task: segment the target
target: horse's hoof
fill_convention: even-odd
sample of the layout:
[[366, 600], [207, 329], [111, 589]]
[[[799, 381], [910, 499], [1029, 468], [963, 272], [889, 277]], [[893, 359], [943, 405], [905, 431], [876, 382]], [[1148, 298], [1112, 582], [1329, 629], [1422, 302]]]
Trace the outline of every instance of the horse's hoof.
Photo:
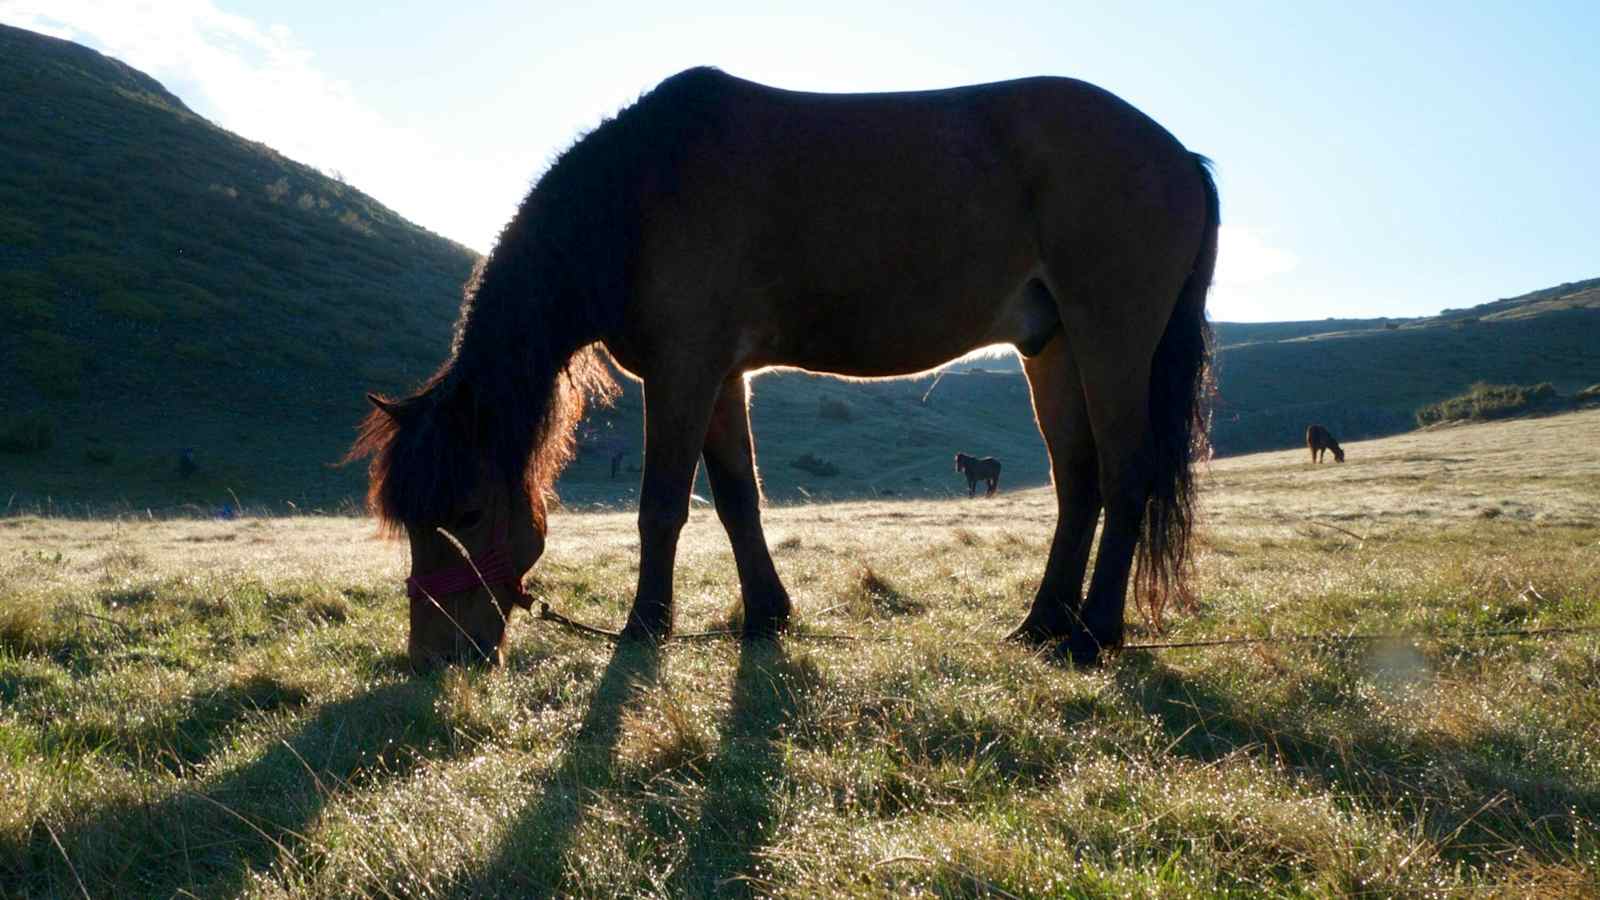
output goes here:
[[1075, 666], [1083, 668], [1097, 667], [1104, 661], [1104, 654], [1116, 650], [1119, 642], [1097, 640], [1089, 631], [1085, 630], [1071, 636], [1066, 640], [1064, 648]]
[[764, 616], [759, 618], [747, 618], [744, 623], [741, 636], [746, 639], [771, 639], [777, 637], [788, 629], [790, 622], [789, 615]]
[[1017, 642], [1036, 647], [1054, 646], [1073, 635], [1073, 630], [1070, 623], [1065, 616], [1037, 616], [1031, 613], [1021, 624], [1006, 636], [1005, 640]]

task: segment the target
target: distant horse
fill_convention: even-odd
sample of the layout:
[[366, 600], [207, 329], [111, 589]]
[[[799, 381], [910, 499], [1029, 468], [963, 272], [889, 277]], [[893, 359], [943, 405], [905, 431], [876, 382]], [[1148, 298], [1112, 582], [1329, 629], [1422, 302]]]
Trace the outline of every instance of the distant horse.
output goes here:
[[[1217, 195], [1207, 164], [1146, 115], [1104, 90], [1072, 79], [1039, 78], [923, 92], [828, 95], [778, 90], [701, 67], [673, 76], [574, 143], [540, 178], [468, 283], [449, 357], [415, 395], [397, 400], [375, 396], [348, 459], [370, 457], [369, 505], [387, 527], [410, 538], [410, 656], [419, 666], [465, 658], [499, 660], [513, 606], [532, 606], [520, 580], [545, 549], [547, 493], [573, 451], [573, 433], [588, 401], [615, 398], [610, 360], [643, 382], [646, 439], [639, 497], [640, 572], [624, 638], [663, 640], [673, 627], [673, 562], [701, 457], [739, 571], [746, 635], [770, 635], [786, 628], [792, 607], [765, 542], [748, 414], [747, 374], [776, 365], [862, 378], [922, 373], [980, 346], [1008, 342], [1022, 354], [1037, 421], [1049, 451], [1060, 514], [1041, 585], [1014, 639], [1066, 649], [1082, 663], [1122, 643], [1129, 574], [1138, 555], [1137, 594], [1154, 617], [1171, 594], [1182, 595], [1193, 519], [1192, 459], [1204, 448], [1211, 348], [1204, 307], [1216, 257]], [[1082, 589], [1101, 508], [1106, 520], [1086, 597]], [[472, 556], [466, 566], [445, 530]]]
[[1331, 450], [1337, 463], [1344, 462], [1344, 452], [1327, 428], [1319, 424], [1312, 424], [1306, 430], [1306, 442], [1314, 463], [1320, 463], [1325, 452]]
[[1001, 469], [1001, 462], [994, 457], [977, 458], [958, 452], [955, 456], [955, 470], [964, 473], [969, 485], [969, 498], [975, 496], [975, 489], [978, 481], [985, 481], [987, 485], [986, 497], [992, 497], [996, 492]]

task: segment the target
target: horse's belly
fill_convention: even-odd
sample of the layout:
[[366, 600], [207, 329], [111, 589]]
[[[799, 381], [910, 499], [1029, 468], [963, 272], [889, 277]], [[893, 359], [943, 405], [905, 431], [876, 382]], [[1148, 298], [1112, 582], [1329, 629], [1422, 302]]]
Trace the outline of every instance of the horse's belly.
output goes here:
[[888, 377], [913, 374], [933, 369], [974, 350], [996, 344], [1013, 344], [1025, 357], [1038, 353], [1060, 327], [1054, 300], [1037, 280], [1029, 279], [998, 302], [975, 300], [835, 304], [823, 314], [807, 316], [771, 347], [777, 352], [763, 355], [760, 365], [781, 365], [856, 377]]

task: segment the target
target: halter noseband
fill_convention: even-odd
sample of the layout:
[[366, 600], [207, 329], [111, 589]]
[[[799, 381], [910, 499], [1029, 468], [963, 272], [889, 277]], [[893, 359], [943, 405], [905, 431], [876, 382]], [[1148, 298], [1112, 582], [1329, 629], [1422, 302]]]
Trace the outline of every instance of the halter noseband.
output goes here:
[[532, 599], [521, 587], [520, 574], [516, 569], [506, 528], [502, 525], [496, 532], [494, 543], [483, 553], [469, 557], [469, 561], [420, 576], [411, 576], [406, 579], [407, 596], [413, 600], [433, 598], [495, 584], [507, 584], [512, 587], [513, 601], [525, 609], [531, 609]]

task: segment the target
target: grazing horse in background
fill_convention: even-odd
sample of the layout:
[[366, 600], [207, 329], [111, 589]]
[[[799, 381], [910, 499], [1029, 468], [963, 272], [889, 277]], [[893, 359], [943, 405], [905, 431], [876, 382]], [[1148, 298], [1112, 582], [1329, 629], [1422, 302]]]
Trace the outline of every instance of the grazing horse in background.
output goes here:
[[975, 496], [976, 484], [981, 480], [987, 483], [986, 497], [991, 497], [996, 493], [1001, 469], [1000, 461], [994, 457], [977, 458], [958, 452], [955, 456], [956, 471], [964, 473], [969, 485], [969, 498]]
[[[748, 412], [749, 373], [779, 366], [865, 378], [923, 373], [980, 346], [1007, 342], [1019, 350], [1050, 459], [1060, 514], [1042, 581], [1014, 639], [1068, 650], [1081, 663], [1121, 644], [1130, 573], [1137, 562], [1136, 594], [1157, 620], [1166, 597], [1183, 592], [1193, 519], [1192, 461], [1204, 449], [1211, 348], [1204, 307], [1217, 249], [1218, 199], [1207, 163], [1129, 103], [1082, 81], [1046, 77], [914, 93], [826, 94], [779, 90], [699, 67], [671, 77], [577, 141], [543, 173], [468, 284], [449, 357], [412, 397], [375, 397], [348, 459], [370, 457], [369, 505], [386, 526], [410, 539], [410, 656], [419, 665], [464, 658], [499, 660], [513, 607], [532, 605], [520, 581], [545, 548], [547, 493], [573, 451], [573, 432], [587, 402], [615, 397], [611, 361], [644, 384], [646, 434], [638, 516], [641, 562], [624, 638], [662, 640], [673, 626], [673, 567], [698, 462], [703, 458], [718, 515], [734, 548], [747, 635], [772, 635], [787, 626], [792, 606], [766, 545]], [[1105, 523], [1086, 597], [1083, 583], [1101, 510]]]
[[1343, 463], [1345, 458], [1344, 452], [1327, 428], [1320, 424], [1312, 424], [1306, 430], [1306, 442], [1314, 463], [1320, 463], [1325, 452], [1331, 450], [1337, 463]]

